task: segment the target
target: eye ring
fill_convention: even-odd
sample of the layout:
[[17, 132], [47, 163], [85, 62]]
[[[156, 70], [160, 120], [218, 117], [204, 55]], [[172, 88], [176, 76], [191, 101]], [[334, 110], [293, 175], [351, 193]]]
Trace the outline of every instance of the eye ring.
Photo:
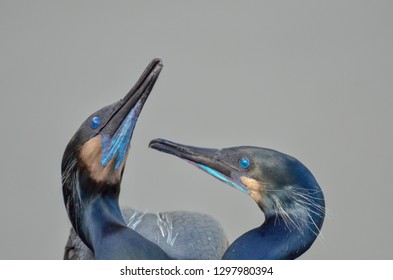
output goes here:
[[98, 128], [101, 124], [101, 119], [97, 116], [96, 116], [92, 118], [91, 123], [91, 127], [94, 129]]
[[249, 158], [245, 156], [243, 157], [239, 160], [239, 164], [241, 168], [242, 167], [244, 169], [248, 168], [250, 166], [250, 162], [251, 163]]

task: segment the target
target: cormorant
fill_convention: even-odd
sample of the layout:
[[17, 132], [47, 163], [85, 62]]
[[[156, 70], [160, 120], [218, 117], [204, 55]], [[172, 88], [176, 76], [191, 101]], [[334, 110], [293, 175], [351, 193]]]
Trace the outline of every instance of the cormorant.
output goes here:
[[265, 220], [261, 226], [251, 230], [242, 235], [233, 242], [223, 255], [223, 259], [295, 259], [308, 250], [320, 232], [325, 217], [325, 201], [322, 191], [313, 175], [301, 162], [291, 156], [269, 149], [245, 146], [222, 149], [211, 149], [188, 146], [176, 143], [163, 139], [155, 139], [148, 144], [152, 148], [182, 158], [225, 183], [251, 196], [265, 214]]
[[170, 212], [154, 214], [145, 213], [127, 208], [121, 211], [118, 202], [121, 182], [134, 128], [141, 110], [153, 87], [163, 66], [160, 59], [154, 59], [148, 66], [136, 84], [124, 98], [113, 104], [105, 107], [89, 116], [74, 135], [67, 146], [63, 156], [62, 165], [62, 185], [64, 201], [73, 228], [65, 250], [64, 259], [216, 259], [221, 257], [228, 245], [224, 232], [216, 220], [206, 215], [188, 212]]

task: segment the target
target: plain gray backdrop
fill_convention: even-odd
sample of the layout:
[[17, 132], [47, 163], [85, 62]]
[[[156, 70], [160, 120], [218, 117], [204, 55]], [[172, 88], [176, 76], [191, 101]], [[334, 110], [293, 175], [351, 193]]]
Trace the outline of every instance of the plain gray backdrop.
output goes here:
[[60, 162], [66, 145], [81, 123], [93, 112], [122, 98], [134, 84], [152, 57], [162, 57], [164, 69], [142, 113], [134, 133], [121, 191], [121, 204], [148, 211], [187, 210], [208, 213], [220, 220], [231, 241], [247, 230], [257, 226], [263, 221], [263, 216], [254, 201], [247, 196], [207, 175], [183, 161], [147, 148], [149, 141], [159, 136], [185, 144], [219, 148], [242, 145], [262, 146], [278, 150], [296, 157], [309, 167], [324, 190], [328, 211], [321, 236], [302, 259], [393, 259], [392, 187], [393, 145], [393, 27], [393, 1], [74, 1], [2, 1], [0, 5], [0, 151], [1, 155], [0, 218], [0, 259], [61, 259], [70, 226], [62, 199], [60, 173]]

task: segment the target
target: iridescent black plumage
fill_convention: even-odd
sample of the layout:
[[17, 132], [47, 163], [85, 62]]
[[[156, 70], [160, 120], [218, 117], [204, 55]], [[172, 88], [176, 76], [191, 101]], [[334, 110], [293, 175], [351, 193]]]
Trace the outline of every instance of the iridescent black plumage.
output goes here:
[[206, 215], [184, 211], [166, 212], [154, 214], [142, 212], [131, 209], [124, 209], [121, 213], [118, 202], [120, 185], [133, 132], [136, 122], [144, 104], [162, 68], [162, 62], [158, 59], [154, 59], [149, 65], [137, 83], [123, 99], [92, 114], [81, 126], [69, 143], [64, 153], [62, 164], [62, 175], [64, 202], [71, 222], [75, 231], [71, 231], [70, 239], [67, 243], [64, 257], [75, 259], [83, 258], [112, 259], [216, 259], [221, 257], [228, 245], [224, 232], [217, 221]]
[[150, 147], [166, 153], [172, 154], [186, 160], [206, 172], [224, 182], [250, 195], [256, 202], [265, 215], [265, 221], [260, 227], [250, 230], [233, 242], [224, 254], [223, 259], [295, 259], [307, 251], [317, 237], [321, 229], [325, 214], [325, 203], [323, 194], [317, 182], [309, 170], [300, 162], [292, 157], [273, 150], [255, 147], [236, 147], [219, 150], [193, 147], [175, 143], [162, 139], [157, 139], [150, 142]]
[[123, 99], [92, 114], [81, 126], [69, 143], [64, 153], [62, 163], [62, 179], [64, 202], [71, 222], [77, 234], [89, 248], [93, 250], [97, 259], [165, 259], [169, 258], [161, 248], [127, 227], [120, 211], [118, 200], [122, 176], [134, 126], [141, 110], [155, 83], [162, 68], [161, 60], [155, 59], [148, 66], [136, 84]]

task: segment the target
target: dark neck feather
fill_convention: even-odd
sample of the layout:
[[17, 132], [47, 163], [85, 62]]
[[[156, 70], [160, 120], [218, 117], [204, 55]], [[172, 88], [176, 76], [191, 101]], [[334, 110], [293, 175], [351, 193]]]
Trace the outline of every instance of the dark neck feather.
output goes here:
[[288, 225], [287, 221], [284, 221], [282, 217], [272, 218], [265, 221], [263, 225], [244, 234], [234, 241], [224, 254], [223, 259], [285, 259], [294, 259], [298, 257], [308, 250], [316, 238], [315, 232], [307, 227], [298, 229], [298, 228]]
[[300, 256], [309, 249], [317, 237], [321, 229], [325, 214], [325, 208], [323, 195], [318, 186], [316, 190], [312, 195], [304, 191], [302, 194], [297, 193], [298, 197], [293, 197], [289, 204], [280, 205], [281, 209], [275, 209], [271, 213], [267, 212], [265, 222], [259, 227], [249, 231], [241, 236], [228, 248], [222, 259], [294, 259]]
[[122, 217], [118, 202], [118, 195], [114, 193], [100, 193], [88, 198], [82, 199], [83, 206], [78, 224], [79, 231], [78, 234], [83, 236], [91, 248], [95, 251], [98, 246], [99, 246], [106, 235], [111, 232], [112, 229], [122, 227], [126, 227], [123, 217]]
[[163, 250], [134, 231], [127, 227], [122, 216], [118, 202], [118, 198], [120, 189], [120, 184], [111, 186], [98, 184], [92, 181], [88, 176], [88, 172], [76, 169], [74, 174], [71, 176], [73, 180], [64, 181], [63, 175], [63, 190], [64, 198], [68, 213], [73, 226], [78, 235], [83, 241], [95, 254], [95, 259], [169, 259]]
[[106, 195], [102, 195], [92, 200], [88, 206], [82, 219], [82, 224], [87, 225], [86, 230], [86, 239], [91, 243], [96, 259], [168, 259], [168, 257], [162, 249], [126, 226], [120, 211], [117, 200], [110, 196]]
[[78, 166], [77, 159], [73, 159], [67, 169], [63, 173], [63, 192], [64, 200], [70, 220], [74, 228], [78, 235], [89, 248], [94, 251], [94, 241], [98, 236], [102, 235], [105, 226], [113, 224], [125, 225], [124, 221], [119, 208], [118, 200], [120, 189], [120, 184], [112, 185], [99, 184], [91, 180], [87, 171], [82, 167]]

